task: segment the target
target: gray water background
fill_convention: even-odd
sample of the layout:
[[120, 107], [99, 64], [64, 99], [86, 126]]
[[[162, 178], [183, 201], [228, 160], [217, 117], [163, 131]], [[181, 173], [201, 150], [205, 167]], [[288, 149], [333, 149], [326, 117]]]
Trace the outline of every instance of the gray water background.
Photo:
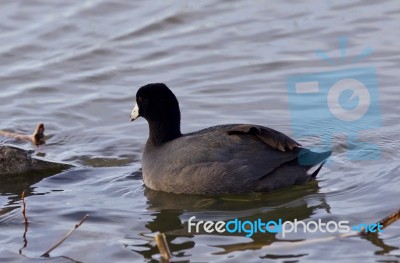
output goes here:
[[[399, 208], [399, 143], [400, 119], [398, 115], [400, 50], [400, 5], [398, 1], [193, 1], [142, 2], [93, 0], [89, 1], [1, 1], [0, 6], [0, 130], [30, 133], [38, 122], [45, 122], [49, 137], [46, 145], [37, 149], [30, 144], [0, 137], [0, 143], [36, 150], [36, 154], [50, 160], [68, 162], [79, 168], [46, 178], [10, 179], [0, 181], [0, 262], [140, 262], [160, 259], [153, 238], [157, 231], [164, 232], [177, 261], [258, 262], [262, 260], [274, 262], [398, 262], [400, 255], [400, 222], [395, 223], [374, 239], [356, 237], [325, 239], [333, 235], [324, 233], [292, 234], [285, 238], [279, 235], [259, 234], [247, 239], [244, 234], [189, 234], [184, 222], [194, 214], [199, 220], [261, 219], [308, 220], [347, 220], [354, 224], [375, 222]], [[334, 156], [322, 171], [316, 182], [267, 194], [216, 197], [182, 196], [155, 192], [145, 188], [141, 180], [140, 161], [148, 130], [144, 119], [129, 123], [129, 117], [138, 87], [151, 82], [165, 82], [179, 98], [182, 115], [182, 132], [189, 132], [223, 123], [255, 123], [277, 129], [289, 135], [292, 131], [286, 80], [294, 74], [339, 70], [351, 66], [376, 67], [382, 125], [379, 129], [365, 131], [364, 136], [379, 145], [381, 152], [380, 160], [362, 161], [348, 160], [346, 138], [340, 134], [334, 139]], [[332, 66], [316, 56], [314, 51], [321, 49], [336, 61], [340, 60], [339, 39], [342, 35], [348, 37], [347, 57], [354, 59], [365, 47], [372, 47], [373, 53], [357, 64]], [[39, 257], [87, 213], [91, 216], [65, 243], [52, 253], [50, 260]], [[27, 215], [30, 222], [25, 237], [20, 195], [23, 190], [27, 191]], [[313, 138], [300, 141], [306, 146], [313, 145]], [[310, 129], [321, 129], [316, 122]]]

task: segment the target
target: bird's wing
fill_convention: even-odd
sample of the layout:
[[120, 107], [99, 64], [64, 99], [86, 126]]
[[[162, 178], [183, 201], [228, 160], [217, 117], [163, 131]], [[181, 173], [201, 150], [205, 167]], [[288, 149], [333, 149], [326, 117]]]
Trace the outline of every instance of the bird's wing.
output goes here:
[[253, 135], [257, 137], [265, 143], [274, 149], [278, 150], [282, 152], [291, 151], [295, 148], [301, 146], [299, 143], [282, 133], [273, 129], [257, 125], [252, 125], [245, 124], [241, 125], [238, 125], [227, 130], [228, 135], [238, 135], [242, 134]]

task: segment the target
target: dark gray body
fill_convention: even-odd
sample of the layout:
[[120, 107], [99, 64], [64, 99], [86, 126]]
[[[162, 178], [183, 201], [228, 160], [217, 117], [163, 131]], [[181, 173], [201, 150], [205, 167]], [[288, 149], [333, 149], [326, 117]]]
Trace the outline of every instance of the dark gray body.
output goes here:
[[299, 165], [297, 159], [301, 148], [299, 144], [287, 136], [275, 130], [257, 125], [233, 124], [212, 127], [193, 133], [187, 134], [158, 146], [153, 144], [148, 140], [145, 147], [142, 160], [142, 171], [145, 185], [151, 189], [177, 193], [206, 194], [238, 193], [264, 191], [269, 191], [287, 186], [308, 182], [316, 176], [324, 160], [329, 157], [330, 152], [320, 153], [314, 153], [318, 170], [313, 173], [307, 171], [315, 165]]
[[50, 162], [34, 158], [32, 156], [33, 151], [28, 151], [18, 148], [10, 146], [4, 146], [0, 145], [0, 176], [12, 175], [28, 173], [30, 172], [47, 171], [62, 172], [60, 171], [73, 167], [67, 164]]

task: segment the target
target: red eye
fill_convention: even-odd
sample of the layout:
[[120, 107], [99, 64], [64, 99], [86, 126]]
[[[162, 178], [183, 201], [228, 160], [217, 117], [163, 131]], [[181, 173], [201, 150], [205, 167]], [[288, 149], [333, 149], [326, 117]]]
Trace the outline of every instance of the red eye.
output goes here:
[[143, 98], [142, 100], [142, 97], [138, 97], [137, 100], [137, 102], [142, 102]]

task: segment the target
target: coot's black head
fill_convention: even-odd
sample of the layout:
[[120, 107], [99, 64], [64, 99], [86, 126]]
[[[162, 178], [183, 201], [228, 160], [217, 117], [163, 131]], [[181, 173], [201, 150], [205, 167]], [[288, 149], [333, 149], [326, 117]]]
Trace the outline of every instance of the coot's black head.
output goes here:
[[136, 98], [136, 104], [131, 114], [131, 120], [134, 121], [140, 116], [144, 118], [148, 121], [150, 130], [150, 139], [152, 136], [154, 141], [163, 142], [173, 139], [180, 136], [180, 113], [178, 100], [169, 88], [164, 83], [151, 83], [153, 84], [148, 84], [142, 87], [137, 91]]

